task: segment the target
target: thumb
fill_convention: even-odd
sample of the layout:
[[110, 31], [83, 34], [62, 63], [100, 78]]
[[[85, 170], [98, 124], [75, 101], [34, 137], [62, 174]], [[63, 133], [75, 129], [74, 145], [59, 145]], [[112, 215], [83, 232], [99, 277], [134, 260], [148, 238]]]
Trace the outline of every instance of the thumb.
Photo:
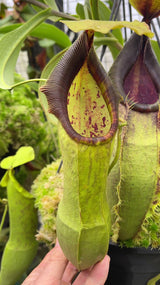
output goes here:
[[92, 269], [88, 269], [81, 272], [73, 284], [74, 285], [82, 285], [80, 284], [87, 285], [103, 285], [105, 282], [107, 278], [109, 270], [110, 258], [107, 254], [104, 259], [96, 264]]

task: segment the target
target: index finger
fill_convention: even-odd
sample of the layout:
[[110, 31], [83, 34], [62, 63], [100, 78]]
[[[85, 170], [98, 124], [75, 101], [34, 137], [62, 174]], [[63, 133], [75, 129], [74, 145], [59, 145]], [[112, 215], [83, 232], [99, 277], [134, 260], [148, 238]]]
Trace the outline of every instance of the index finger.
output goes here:
[[63, 275], [63, 274], [68, 262], [67, 258], [64, 255], [59, 245], [57, 243], [56, 245], [45, 257], [42, 261], [32, 272], [28, 277], [22, 284], [23, 285], [33, 285], [31, 284], [38, 285], [52, 285], [54, 281], [57, 281], [57, 284], [60, 284], [60, 281]]

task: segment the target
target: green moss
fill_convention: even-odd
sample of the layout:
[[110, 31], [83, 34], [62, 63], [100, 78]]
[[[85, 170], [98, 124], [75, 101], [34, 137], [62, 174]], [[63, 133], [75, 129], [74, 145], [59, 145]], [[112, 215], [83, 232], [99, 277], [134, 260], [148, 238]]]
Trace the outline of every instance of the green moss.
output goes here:
[[55, 242], [56, 236], [56, 232], [55, 223], [58, 205], [62, 197], [63, 189], [63, 167], [60, 172], [61, 173], [57, 173], [61, 161], [60, 159], [55, 162], [52, 162], [51, 164], [44, 168], [42, 170], [38, 177], [35, 180], [32, 186], [32, 192], [35, 198], [35, 205], [38, 209], [40, 217], [41, 225], [40, 229], [37, 235], [37, 239], [38, 241], [42, 241], [49, 245]]
[[60, 156], [58, 144], [57, 126], [50, 125], [45, 119], [42, 108], [36, 94], [28, 84], [23, 85], [18, 87], [11, 91], [0, 89], [0, 152], [0, 159], [10, 151], [14, 153], [21, 145], [26, 146], [28, 145], [33, 147], [35, 151], [37, 159], [43, 162], [43, 166], [47, 163], [51, 163], [51, 156], [56, 157]]
[[148, 211], [146, 215], [140, 230], [137, 234], [133, 240], [135, 246], [142, 246], [146, 247], [150, 246], [154, 248], [160, 247], [160, 197], [157, 197], [156, 205], [152, 202]]

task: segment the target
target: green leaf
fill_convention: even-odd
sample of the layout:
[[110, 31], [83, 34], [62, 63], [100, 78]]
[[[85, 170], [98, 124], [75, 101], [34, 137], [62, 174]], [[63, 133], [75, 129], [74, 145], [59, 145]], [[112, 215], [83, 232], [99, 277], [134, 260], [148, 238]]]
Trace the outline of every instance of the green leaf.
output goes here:
[[90, 1], [90, 6], [92, 15], [92, 19], [97, 20], [99, 20], [99, 5], [98, 4], [99, 0], [90, 0], [89, 3]]
[[33, 160], [34, 158], [34, 151], [32, 147], [24, 146], [26, 147], [21, 147], [16, 153], [15, 155], [11, 156], [9, 156], [3, 159], [0, 164], [1, 168], [6, 169], [12, 169], [16, 167], [24, 164], [28, 162]]
[[[29, 5], [31, 4], [27, 5], [32, 7], [30, 8], [32, 8], [37, 12], [43, 11], [41, 10], [43, 9], [33, 4]], [[44, 1], [45, 0], [38, 0], [38, 2], [45, 4]]]
[[[46, 38], [47, 39], [54, 41], [60, 46], [63, 48], [65, 48], [71, 45], [71, 42], [68, 36], [61, 30], [52, 24], [42, 23], [39, 25], [28, 34], [31, 36], [36, 37], [42, 39]], [[5, 27], [0, 27], [0, 34], [3, 33], [7, 33], [18, 28], [19, 27], [21, 27], [26, 24], [12, 24]]]
[[112, 55], [113, 60], [115, 60], [117, 57], [121, 50], [120, 49], [116, 49], [118, 48], [114, 45], [113, 44], [113, 43], [108, 42], [108, 48], [109, 48]]
[[9, 174], [8, 171], [6, 171], [0, 182], [0, 186], [5, 187], [7, 186], [9, 178]]
[[[111, 13], [111, 10], [101, 1], [98, 2], [99, 8], [99, 14], [100, 20], [105, 21], [109, 21]], [[116, 29], [109, 33], [114, 36], [112, 37], [116, 39], [117, 39], [121, 46], [122, 45], [123, 47], [123, 37], [120, 29]], [[107, 44], [111, 52], [114, 59], [116, 58], [120, 51], [121, 50], [117, 49], [113, 43], [113, 42], [108, 41], [108, 44]]]
[[[111, 10], [101, 1], [98, 2], [99, 8], [99, 14], [100, 20], [105, 21], [109, 21], [110, 16], [111, 12]], [[115, 29], [117, 30], [113, 30], [112, 33], [118, 40], [120, 43], [121, 44], [123, 45], [123, 37], [120, 29]]]
[[105, 45], [113, 44], [118, 41], [116, 38], [106, 37], [99, 37], [94, 39], [94, 44], [99, 47], [99, 46], [104, 45]]
[[156, 55], [158, 61], [160, 64], [160, 48], [157, 42], [158, 41], [151, 40], [151, 44], [154, 51]]
[[56, 1], [54, 0], [44, 0], [45, 4], [46, 4], [51, 8], [56, 11], [59, 11], [58, 6], [57, 8]]
[[124, 44], [124, 40], [120, 29], [117, 29], [112, 31], [113, 37], [114, 35], [116, 39], [117, 38], [120, 44], [123, 45]]
[[86, 19], [92, 19], [92, 16], [90, 6], [89, 0], [85, 0], [84, 7], [85, 20]]
[[85, 19], [85, 17], [84, 6], [82, 4], [78, 3], [76, 7], [76, 12], [80, 18], [81, 19]]
[[22, 12], [21, 10], [20, 14], [23, 20], [22, 22], [26, 22], [32, 18], [36, 13], [37, 10], [37, 13], [43, 10], [39, 8], [38, 10], [34, 8], [36, 7], [34, 6], [33, 8], [32, 5], [28, 5], [30, 4], [24, 6]]
[[38, 25], [47, 18], [50, 14], [50, 9], [47, 9], [37, 14], [30, 20], [23, 25], [17, 29], [3, 36], [0, 40], [0, 54], [4, 56], [1, 57], [0, 72], [0, 88], [6, 89], [10, 89], [11, 88], [14, 81], [14, 74], [16, 62], [21, 48], [24, 40], [29, 33]]
[[0, 34], [4, 34], [12, 31], [18, 28], [24, 24], [17, 23], [15, 24], [10, 23], [12, 24], [8, 24], [10, 25], [0, 27]]
[[119, 28], [126, 27], [131, 29], [139, 35], [143, 35], [143, 34], [149, 37], [153, 37], [154, 35], [149, 28], [149, 27], [146, 23], [142, 22], [140, 22], [136, 20], [132, 22], [124, 21], [103, 21], [91, 20], [87, 19], [89, 20], [71, 21], [66, 21], [62, 20], [61, 22], [65, 24], [72, 30], [75, 32], [79, 32], [82, 30], [93, 30], [97, 32], [101, 32], [102, 33], [107, 34], [110, 30]]
[[[60, 10], [58, 8], [55, 0], [44, 0], [45, 4], [46, 4], [51, 8], [53, 9], [51, 10], [58, 11]], [[55, 22], [56, 22], [61, 18], [56, 16], [51, 16], [50, 19], [51, 20]]]
[[39, 40], [39, 45], [44, 48], [53, 47], [53, 46], [55, 43], [55, 41], [48, 39], [44, 38], [44, 39]]
[[111, 11], [105, 4], [106, 3], [101, 2], [103, 1], [98, 1], [99, 16], [99, 19], [104, 21], [108, 21], [110, 17]]
[[36, 37], [43, 39], [46, 38], [52, 40], [54, 40], [57, 44], [63, 48], [65, 48], [71, 45], [71, 42], [68, 36], [61, 30], [55, 26], [50, 24], [44, 23], [42, 23], [32, 31], [31, 31], [30, 35]]
[[0, 26], [4, 26], [3, 25], [7, 24], [13, 20], [13, 16], [9, 15], [9, 16], [4, 18], [0, 20]]
[[[100, 20], [105, 21], [109, 21], [111, 13], [111, 10], [101, 1], [98, 2], [99, 12], [99, 16]], [[120, 29], [116, 29], [109, 33], [112, 35], [113, 35], [113, 40], [114, 38], [115, 40], [117, 39], [121, 46], [122, 45], [123, 47], [123, 37]], [[120, 50], [116, 48], [114, 44], [114, 39], [113, 41], [113, 42], [109, 41], [108, 42], [107, 44], [111, 52], [114, 59], [116, 58], [120, 51]]]

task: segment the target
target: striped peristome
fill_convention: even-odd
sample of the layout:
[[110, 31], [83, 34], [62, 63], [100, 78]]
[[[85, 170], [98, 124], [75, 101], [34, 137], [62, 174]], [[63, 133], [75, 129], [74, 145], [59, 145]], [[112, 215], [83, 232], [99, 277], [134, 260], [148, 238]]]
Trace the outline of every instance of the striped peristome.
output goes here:
[[[118, 126], [118, 100], [115, 93], [109, 78], [107, 77], [104, 69], [98, 59], [92, 46], [93, 40], [93, 31], [85, 31], [64, 55], [51, 74], [45, 85], [41, 87], [41, 91], [44, 92], [47, 98], [49, 107], [49, 112], [53, 114], [57, 117], [68, 134], [71, 137], [76, 141], [81, 143], [90, 144], [99, 144], [104, 143], [110, 139], [112, 139], [116, 130]], [[91, 74], [95, 80], [100, 89], [105, 102], [106, 106], [109, 110], [112, 123], [109, 132], [105, 135], [101, 137], [86, 137], [81, 135], [74, 130], [71, 125], [68, 115], [67, 106], [67, 102], [68, 94], [71, 84], [83, 65], [85, 61], [87, 61], [88, 69]]]

